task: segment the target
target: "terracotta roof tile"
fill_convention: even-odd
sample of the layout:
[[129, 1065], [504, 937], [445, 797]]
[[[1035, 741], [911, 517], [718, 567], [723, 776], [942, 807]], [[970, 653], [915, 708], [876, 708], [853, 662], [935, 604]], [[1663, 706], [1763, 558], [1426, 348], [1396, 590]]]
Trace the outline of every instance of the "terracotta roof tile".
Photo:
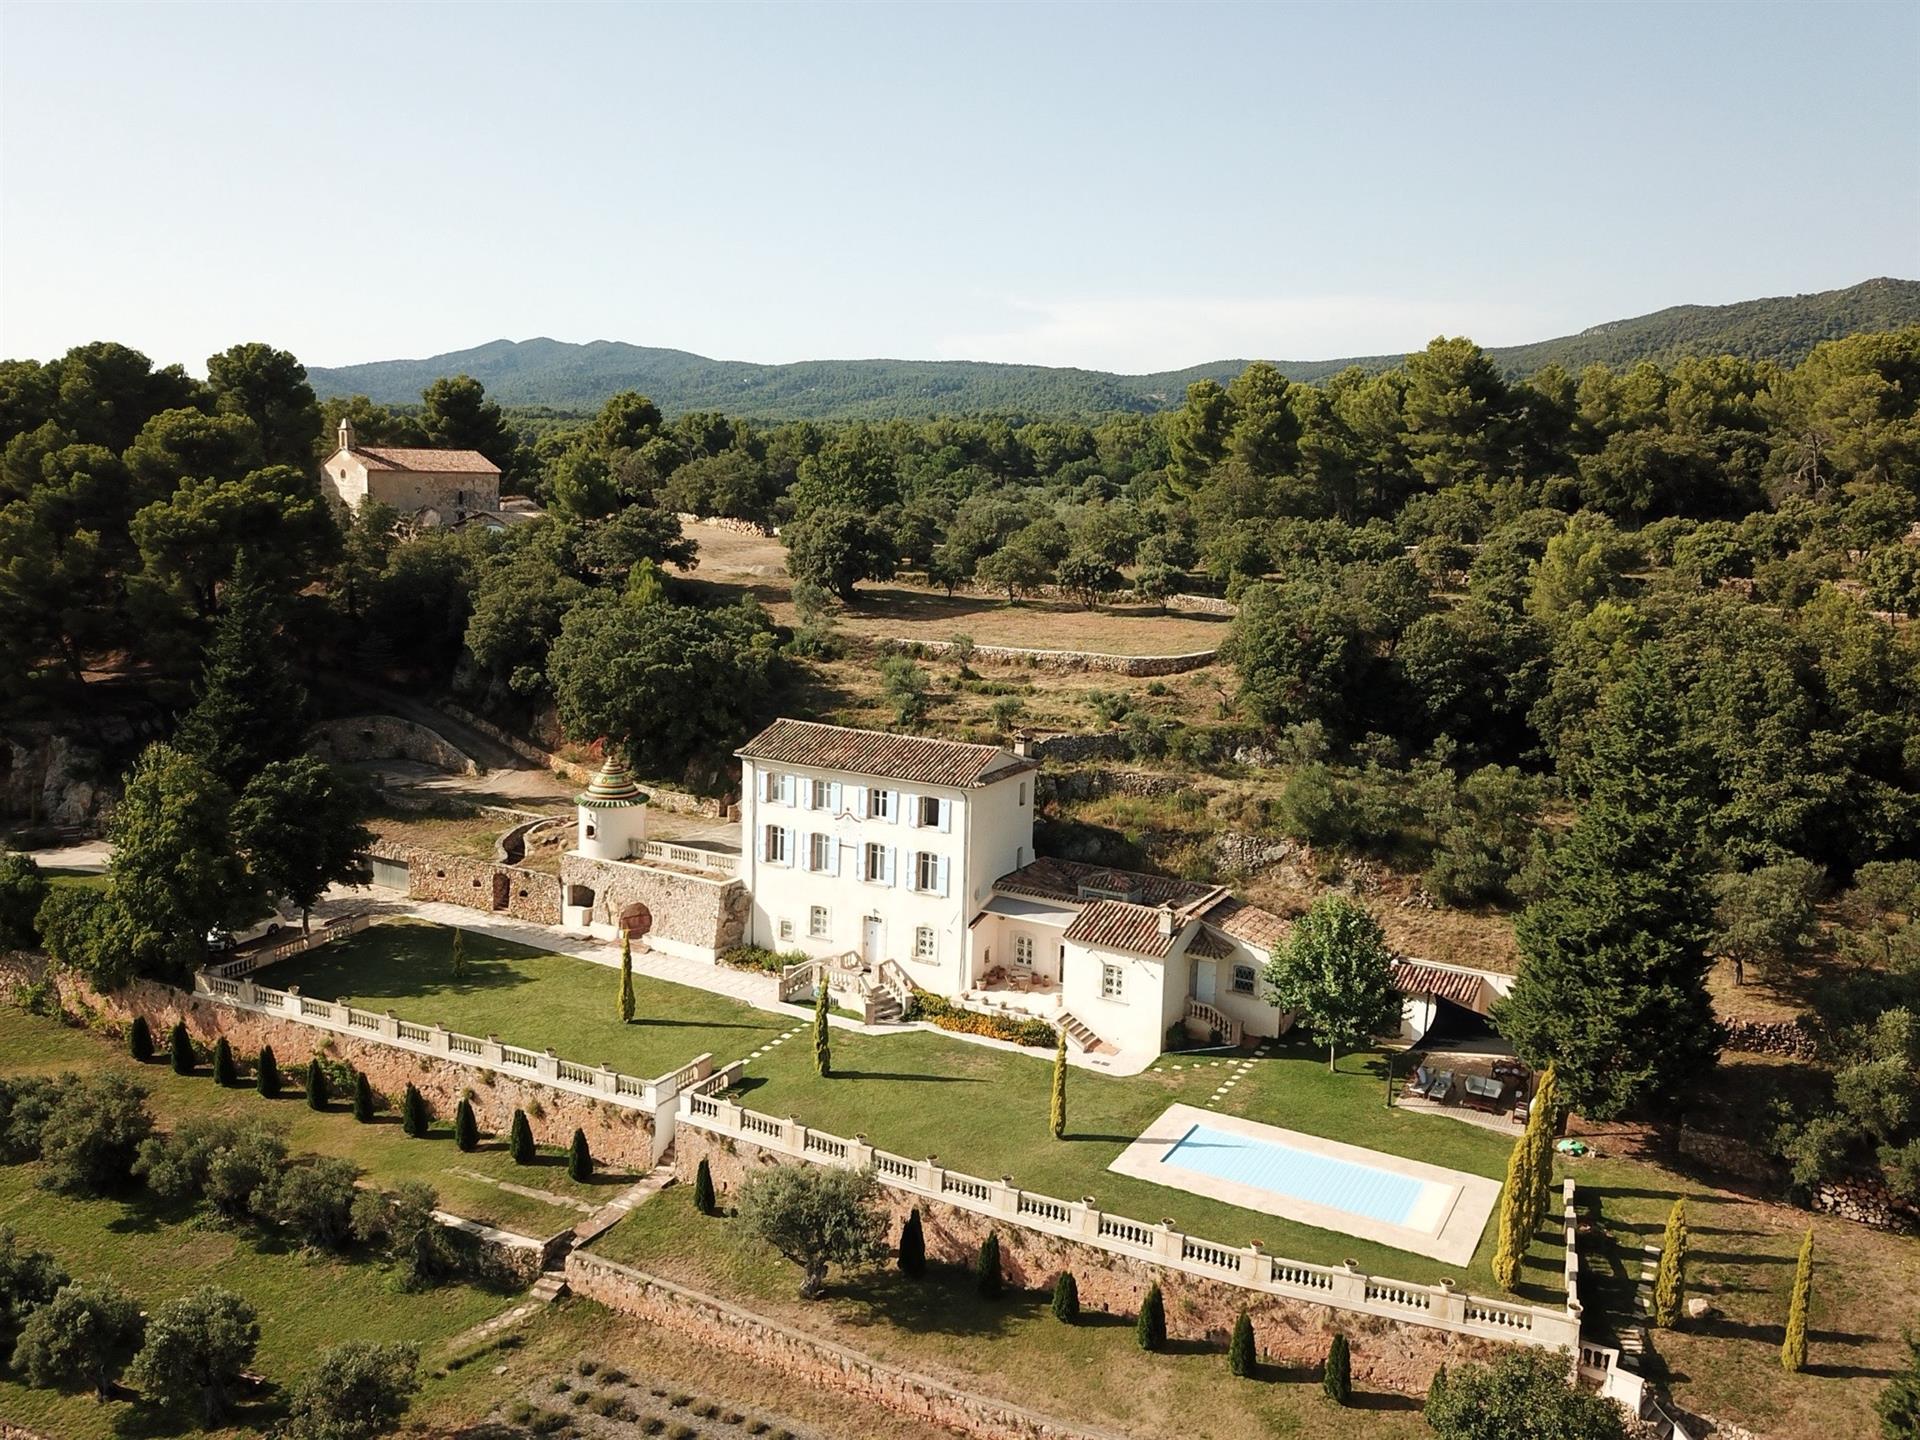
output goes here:
[[1479, 1009], [1482, 983], [1480, 977], [1471, 973], [1411, 962], [1396, 960], [1392, 966], [1391, 978], [1395, 987], [1405, 994], [1431, 994], [1468, 1008]]
[[1233, 953], [1231, 944], [1209, 926], [1201, 925], [1185, 948], [1188, 955], [1204, 959], [1224, 959]]
[[1270, 953], [1283, 941], [1289, 928], [1287, 922], [1277, 915], [1228, 894], [1201, 913], [1207, 924], [1234, 938]]
[[1161, 908], [1111, 900], [1099, 900], [1087, 906], [1063, 934], [1067, 941], [1104, 949], [1116, 949], [1157, 958], [1166, 958], [1184, 924], [1180, 917], [1172, 917], [1171, 934], [1163, 932], [1163, 922], [1171, 913]]
[[1043, 858], [998, 878], [994, 888], [1013, 894], [1022, 894], [1060, 900], [1084, 900], [1093, 898], [1115, 898], [1123, 895], [1127, 901], [1146, 906], [1169, 904], [1179, 908], [1194, 906], [1224, 892], [1220, 887], [1059, 859]]
[[1020, 757], [999, 746], [902, 735], [781, 718], [735, 752], [740, 757], [774, 765], [795, 765], [904, 781], [966, 788], [981, 786], [1007, 776], [1037, 768], [1037, 762]]
[[477, 451], [448, 449], [392, 447], [383, 446], [373, 447], [356, 445], [350, 453], [364, 462], [369, 470], [390, 470], [429, 473], [467, 473], [500, 475], [500, 468]]

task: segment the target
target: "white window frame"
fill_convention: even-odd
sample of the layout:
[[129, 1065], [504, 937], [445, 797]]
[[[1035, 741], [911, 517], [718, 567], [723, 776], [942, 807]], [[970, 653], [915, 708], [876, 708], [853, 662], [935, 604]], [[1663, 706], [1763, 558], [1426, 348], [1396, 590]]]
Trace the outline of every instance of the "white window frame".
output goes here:
[[794, 936], [794, 924], [790, 918], [782, 917], [777, 920], [778, 938], [782, 941], [791, 941]]
[[828, 906], [814, 905], [809, 907], [808, 924], [808, 938], [816, 940], [826, 940], [831, 938], [831, 918]]
[[946, 865], [944, 858], [932, 851], [915, 851], [911, 887], [918, 893], [933, 895], [944, 894], [942, 880]]
[[1026, 806], [1027, 802], [1027, 783], [1023, 781], [1018, 784], [1018, 793], [1017, 804], [1022, 807]]
[[894, 792], [880, 787], [869, 787], [867, 792], [866, 811], [867, 818], [892, 822], [896, 818], [897, 812], [892, 799]]
[[1014, 964], [1031, 968], [1034, 962], [1036, 950], [1034, 938], [1030, 934], [1018, 933], [1014, 936], [1013, 947]]
[[837, 872], [837, 842], [832, 835], [816, 832], [809, 834], [806, 867], [810, 872], [831, 874]]
[[1235, 963], [1232, 970], [1232, 993], [1251, 995], [1256, 992], [1258, 973], [1256, 966], [1244, 963]]
[[934, 963], [937, 959], [937, 933], [933, 926], [921, 925], [915, 927], [914, 942], [914, 957], [916, 961], [924, 963]]
[[875, 842], [868, 842], [863, 846], [861, 876], [867, 883], [888, 884], [890, 879], [887, 847]]
[[944, 832], [950, 830], [952, 810], [952, 800], [934, 795], [920, 795], [915, 798], [913, 822], [917, 828], [936, 829]]
[[769, 824], [763, 827], [763, 859], [770, 865], [792, 867], [793, 859], [790, 837], [792, 832], [783, 827]]
[[1124, 1003], [1124, 989], [1125, 973], [1123, 965], [1103, 962], [1101, 974], [1101, 999], [1116, 1003]]

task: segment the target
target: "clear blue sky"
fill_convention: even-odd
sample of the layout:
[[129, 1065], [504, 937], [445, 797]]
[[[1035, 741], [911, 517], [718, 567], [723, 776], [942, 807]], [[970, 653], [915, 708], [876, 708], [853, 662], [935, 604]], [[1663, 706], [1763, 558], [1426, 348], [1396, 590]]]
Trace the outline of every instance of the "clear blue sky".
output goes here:
[[316, 365], [429, 354], [500, 338], [618, 339], [753, 360], [862, 356], [983, 358], [1148, 371], [1241, 354], [1300, 359], [1413, 348], [1443, 329], [1494, 344], [1541, 338], [1668, 305], [1832, 288], [1880, 274], [1920, 277], [1920, 4], [944, 6], [24, 5], [0, 7], [0, 354], [48, 356], [90, 338], [116, 338], [191, 367], [238, 339], [269, 339]]

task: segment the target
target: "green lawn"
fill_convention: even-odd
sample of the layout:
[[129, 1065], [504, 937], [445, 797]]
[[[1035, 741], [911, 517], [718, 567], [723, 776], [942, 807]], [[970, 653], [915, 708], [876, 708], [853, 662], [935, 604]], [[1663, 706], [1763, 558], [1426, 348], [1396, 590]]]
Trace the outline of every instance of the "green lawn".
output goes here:
[[[190, 1114], [221, 1114], [243, 1119], [267, 1115], [287, 1129], [290, 1152], [334, 1155], [356, 1163], [369, 1181], [388, 1189], [403, 1180], [421, 1179], [435, 1188], [443, 1209], [497, 1226], [543, 1237], [573, 1226], [584, 1214], [576, 1205], [604, 1203], [632, 1178], [609, 1170], [584, 1187], [567, 1179], [561, 1150], [548, 1149], [540, 1165], [523, 1168], [513, 1163], [502, 1139], [490, 1137], [473, 1153], [462, 1153], [453, 1145], [449, 1123], [441, 1121], [425, 1141], [406, 1138], [392, 1113], [371, 1125], [356, 1124], [344, 1103], [335, 1102], [327, 1113], [311, 1111], [296, 1087], [269, 1101], [250, 1088], [221, 1089], [205, 1069], [193, 1077], [176, 1076], [163, 1061], [140, 1066], [107, 1039], [0, 1003], [0, 1075], [108, 1068], [142, 1082], [151, 1091], [149, 1105], [163, 1128]], [[569, 1204], [550, 1203], [503, 1189], [489, 1179], [543, 1192]]]
[[604, 1062], [628, 1074], [649, 1078], [669, 1073], [706, 1051], [721, 1065], [746, 1054], [796, 1023], [721, 996], [635, 974], [636, 1021], [624, 1026], [617, 1018], [618, 971], [579, 959], [463, 932], [469, 974], [461, 980], [451, 976], [452, 929], [423, 922], [382, 922], [349, 940], [298, 955], [260, 972], [256, 978], [270, 987], [299, 986], [303, 993], [327, 1000], [349, 999], [355, 1005], [475, 1035], [497, 1034], [503, 1040], [594, 1066]]
[[798, 1270], [742, 1234], [730, 1219], [701, 1217], [693, 1208], [690, 1186], [674, 1186], [648, 1199], [592, 1247], [613, 1258], [727, 1298], [880, 1359], [1074, 1421], [1143, 1436], [1181, 1436], [1188, 1440], [1260, 1440], [1279, 1435], [1305, 1440], [1343, 1440], [1358, 1433], [1381, 1440], [1429, 1435], [1413, 1400], [1382, 1394], [1357, 1394], [1358, 1414], [1328, 1405], [1314, 1373], [1264, 1367], [1253, 1381], [1229, 1378], [1222, 1345], [1177, 1341], [1161, 1354], [1138, 1349], [1130, 1319], [1089, 1313], [1080, 1325], [1064, 1326], [1051, 1317], [1046, 1293], [1012, 1293], [992, 1301], [980, 1299], [969, 1274], [932, 1269], [922, 1280], [907, 1280], [888, 1266], [853, 1275], [834, 1272], [825, 1299], [797, 1301]]
[[[981, 1177], [1009, 1175], [1024, 1188], [1069, 1200], [1092, 1194], [1107, 1210], [1150, 1222], [1166, 1217], [1196, 1236], [1237, 1246], [1259, 1238], [1272, 1253], [1325, 1265], [1353, 1258], [1372, 1273], [1429, 1284], [1450, 1276], [1477, 1293], [1489, 1293], [1495, 1227], [1490, 1223], [1468, 1273], [1432, 1259], [1113, 1173], [1106, 1168], [1169, 1104], [1204, 1105], [1230, 1068], [1173, 1057], [1138, 1077], [1115, 1078], [1078, 1070], [1070, 1071], [1067, 1137], [1056, 1142], [1048, 1131], [1052, 1057], [997, 1050], [923, 1031], [873, 1037], [835, 1031], [833, 1077], [816, 1074], [811, 1045], [792, 1041], [751, 1062], [734, 1098], [752, 1109], [799, 1120], [843, 1136], [864, 1133], [872, 1144], [914, 1158], [936, 1155], [944, 1165]], [[1283, 1046], [1257, 1062], [1220, 1108], [1250, 1118], [1496, 1178], [1503, 1177], [1512, 1139], [1449, 1119], [1385, 1112], [1378, 1057], [1346, 1056], [1339, 1074], [1328, 1075], [1323, 1053]], [[1560, 1293], [1561, 1249], [1554, 1226], [1544, 1226], [1524, 1270], [1522, 1297], [1553, 1304]]]

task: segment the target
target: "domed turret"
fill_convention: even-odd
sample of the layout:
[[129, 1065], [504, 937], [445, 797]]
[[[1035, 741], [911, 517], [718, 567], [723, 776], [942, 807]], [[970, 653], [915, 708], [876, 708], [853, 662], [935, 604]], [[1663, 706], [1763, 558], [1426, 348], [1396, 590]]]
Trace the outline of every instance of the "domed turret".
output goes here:
[[645, 837], [647, 797], [622, 763], [610, 753], [586, 790], [577, 796], [577, 851], [587, 857], [606, 860], [625, 860]]

